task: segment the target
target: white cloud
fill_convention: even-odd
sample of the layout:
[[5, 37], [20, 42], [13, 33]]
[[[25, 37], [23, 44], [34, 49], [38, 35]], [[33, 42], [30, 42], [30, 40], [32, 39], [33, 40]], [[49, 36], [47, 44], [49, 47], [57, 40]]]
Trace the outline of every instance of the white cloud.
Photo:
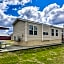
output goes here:
[[29, 7], [25, 7], [18, 11], [18, 13], [20, 16], [20, 18], [26, 19], [34, 21], [34, 20], [37, 21], [41, 21], [41, 12], [39, 11], [39, 7], [34, 6], [36, 7], [30, 6]]
[[17, 17], [16, 16], [6, 15], [1, 9], [0, 11], [0, 25], [3, 26], [11, 26], [11, 25], [13, 22]]
[[49, 23], [54, 24], [58, 24], [56, 25], [60, 24], [64, 24], [64, 5], [61, 7], [55, 3], [53, 4], [48, 5], [45, 9], [44, 7], [44, 10], [42, 11], [44, 14], [43, 18], [46, 18], [46, 21], [44, 22], [51, 24]]
[[21, 0], [20, 4], [24, 5], [25, 4], [31, 2], [31, 0]]
[[4, 3], [0, 3], [0, 10], [4, 11], [3, 12], [7, 10], [9, 7], [8, 7], [6, 2], [2, 2]]
[[16, 8], [11, 9], [17, 11], [17, 8]]
[[44, 8], [43, 12], [47, 13], [47, 14], [53, 10], [60, 8], [60, 6], [55, 3], [53, 4], [51, 4]]
[[18, 15], [19, 14], [21, 18], [26, 19], [32, 20], [45, 23], [48, 24], [60, 24], [64, 23], [64, 5], [61, 7], [55, 3], [53, 4], [51, 4], [44, 8], [43, 11], [39, 11], [39, 8], [37, 7], [31, 6], [22, 8], [22, 9], [18, 11]]
[[7, 3], [9, 5], [25, 5], [27, 3], [31, 2], [31, 0], [3, 0], [3, 2]]
[[56, 10], [60, 8], [60, 6], [55, 3], [53, 4], [51, 4], [44, 8], [44, 10], [42, 12], [44, 13], [44, 17], [43, 15], [42, 18], [46, 18], [45, 21], [45, 23], [50, 23], [53, 18], [54, 18], [57, 13], [56, 14]]

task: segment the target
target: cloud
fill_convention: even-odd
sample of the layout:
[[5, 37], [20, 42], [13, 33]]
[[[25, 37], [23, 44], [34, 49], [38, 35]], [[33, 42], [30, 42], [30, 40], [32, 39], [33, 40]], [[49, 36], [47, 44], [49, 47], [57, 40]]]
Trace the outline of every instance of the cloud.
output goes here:
[[[0, 25], [3, 26], [1, 25], [6, 26], [11, 26], [11, 25], [15, 18], [18, 18], [16, 16], [8, 15], [4, 13], [4, 12], [8, 10], [9, 6], [7, 5], [19, 5], [17, 4], [23, 5], [31, 1], [29, 0], [1, 0], [2, 2], [0, 4]], [[15, 8], [11, 9], [16, 11], [18, 9]]]
[[15, 19], [18, 18], [16, 16], [8, 15], [6, 15], [1, 9], [0, 11], [0, 26], [3, 26], [10, 27]]
[[27, 3], [31, 2], [31, 0], [21, 0], [20, 3], [21, 4], [23, 5]]
[[6, 9], [10, 8], [8, 7], [6, 2], [2, 2], [1, 4], [0, 2], [0, 26], [4, 26], [9, 27], [11, 26], [13, 22], [17, 17], [15, 16], [5, 14], [4, 12], [8, 10]]
[[17, 8], [13, 8], [12, 10], [17, 11]]
[[18, 11], [18, 13], [20, 16], [18, 17], [25, 19], [31, 20], [34, 21], [34, 20], [37, 21], [41, 21], [41, 12], [39, 11], [39, 7], [34, 6], [36, 7], [32, 6], [28, 6], [30, 7], [25, 7]]
[[35, 21], [44, 23], [48, 24], [57, 25], [55, 24], [59, 25], [57, 24], [63, 24], [64, 22], [64, 5], [61, 7], [55, 3], [51, 4], [46, 7], [41, 11], [39, 11], [39, 7], [33, 6], [25, 7], [18, 11], [18, 13], [20, 16], [18, 17], [25, 19], [27, 19]]
[[0, 10], [4, 11], [3, 12], [7, 10], [9, 8], [6, 3], [7, 2], [2, 2], [4, 3], [0, 3]]
[[55, 24], [60, 24], [64, 23], [64, 18], [63, 20], [64, 16], [64, 5], [61, 7], [55, 3], [53, 4], [48, 5], [45, 9], [44, 7], [43, 13], [44, 11], [44, 17], [42, 18], [46, 18], [46, 23]]
[[31, 2], [31, 0], [4, 0], [2, 1], [9, 5], [25, 5], [27, 3]]
[[[27, 19], [34, 21], [42, 22], [45, 23], [49, 23], [48, 19], [49, 21], [49, 14], [51, 17], [50, 13], [51, 14], [50, 12], [54, 9], [58, 9], [59, 7], [60, 6], [55, 3], [54, 4], [49, 5], [46, 7], [45, 7], [43, 11], [39, 11], [39, 7], [34, 6], [36, 7], [33, 6], [25, 7], [18, 11], [18, 13], [20, 16], [20, 18]], [[53, 15], [52, 14], [52, 16], [53, 16]]]

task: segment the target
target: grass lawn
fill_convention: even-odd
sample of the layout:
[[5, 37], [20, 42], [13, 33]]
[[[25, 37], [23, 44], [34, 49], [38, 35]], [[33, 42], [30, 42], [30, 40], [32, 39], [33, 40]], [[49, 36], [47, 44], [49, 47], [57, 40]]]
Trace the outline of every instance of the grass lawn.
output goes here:
[[59, 45], [57, 46], [53, 46], [49, 47], [39, 48], [33, 49], [23, 50], [12, 52], [0, 53], [0, 64], [64, 64], [64, 45]]

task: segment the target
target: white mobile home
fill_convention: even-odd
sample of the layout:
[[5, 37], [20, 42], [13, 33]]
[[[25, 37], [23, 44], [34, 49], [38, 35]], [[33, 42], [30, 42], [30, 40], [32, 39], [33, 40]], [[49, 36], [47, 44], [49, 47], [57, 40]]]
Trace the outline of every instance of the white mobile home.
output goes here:
[[63, 28], [56, 27], [54, 26], [48, 25], [41, 23], [27, 20], [17, 19], [16, 20], [13, 24], [13, 33], [12, 40], [20, 41], [20, 43], [18, 42], [14, 44], [25, 46], [39, 45], [51, 44], [55, 43], [58, 44], [62, 42], [62, 30]]

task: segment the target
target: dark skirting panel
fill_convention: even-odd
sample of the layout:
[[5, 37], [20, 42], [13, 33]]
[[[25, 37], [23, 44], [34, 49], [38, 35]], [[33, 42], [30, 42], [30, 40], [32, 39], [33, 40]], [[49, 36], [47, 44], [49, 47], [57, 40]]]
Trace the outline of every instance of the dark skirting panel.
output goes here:
[[11, 40], [11, 37], [9, 36], [0, 36], [0, 40]]

